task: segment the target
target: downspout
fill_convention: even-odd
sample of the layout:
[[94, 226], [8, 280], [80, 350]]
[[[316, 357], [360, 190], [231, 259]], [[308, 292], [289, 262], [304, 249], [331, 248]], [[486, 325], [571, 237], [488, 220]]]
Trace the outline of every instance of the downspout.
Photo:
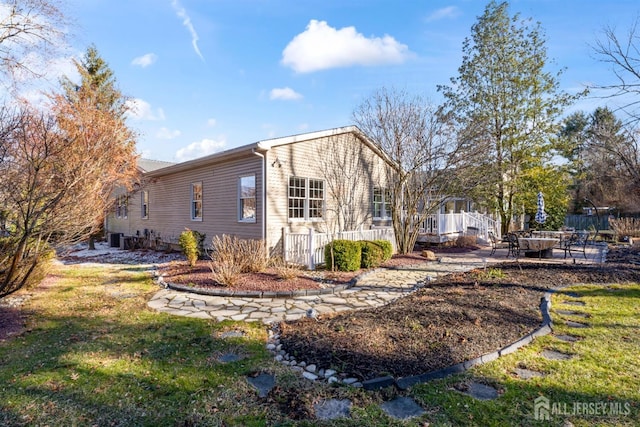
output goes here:
[[265, 251], [268, 259], [268, 250], [266, 234], [266, 170], [266, 156], [256, 150], [256, 148], [251, 149], [254, 154], [262, 158], [262, 170], [261, 193], [261, 202], [262, 206], [261, 221], [261, 230], [262, 238], [265, 242]]

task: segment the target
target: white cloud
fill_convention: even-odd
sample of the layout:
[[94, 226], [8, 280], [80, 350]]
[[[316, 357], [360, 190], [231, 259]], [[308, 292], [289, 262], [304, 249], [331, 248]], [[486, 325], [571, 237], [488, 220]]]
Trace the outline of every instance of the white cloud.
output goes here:
[[158, 58], [156, 54], [152, 53], [147, 53], [147, 54], [137, 57], [132, 60], [132, 65], [140, 66], [140, 67], [144, 68], [149, 66], [156, 62], [157, 58]]
[[326, 21], [311, 20], [305, 31], [295, 36], [289, 43], [283, 51], [282, 64], [291, 67], [295, 72], [304, 73], [333, 68], [360, 65], [365, 66], [402, 63], [411, 54], [407, 46], [398, 42], [391, 36], [375, 37], [367, 38], [356, 31], [355, 27], [347, 27], [340, 29], [336, 29], [329, 26]]
[[165, 119], [164, 111], [160, 108], [155, 109], [155, 112], [149, 103], [139, 98], [134, 98], [125, 102], [129, 110], [126, 114], [131, 118], [135, 120], [140, 120], [157, 121]]
[[454, 18], [460, 15], [460, 11], [458, 7], [454, 6], [450, 6], [443, 8], [439, 9], [433, 12], [428, 16], [424, 19], [428, 22], [436, 21], [447, 18]]
[[275, 88], [271, 90], [269, 96], [271, 100], [298, 100], [303, 98], [303, 96], [292, 89], [288, 87], [282, 88]]
[[217, 120], [214, 118], [209, 118], [207, 121], [207, 126], [210, 127], [215, 127], [217, 123]]
[[204, 139], [200, 141], [192, 143], [185, 147], [178, 150], [175, 155], [175, 159], [179, 162], [185, 161], [201, 157], [221, 151], [226, 144], [225, 138], [221, 138], [220, 140]]
[[178, 130], [171, 130], [165, 127], [162, 127], [156, 132], [156, 136], [158, 139], [169, 140], [179, 137], [182, 133]]
[[199, 37], [186, 11], [179, 2], [178, 0], [172, 0], [172, 5], [178, 17], [182, 19], [182, 23], [187, 29], [191, 35], [193, 48], [197, 55], [204, 61], [204, 58], [200, 51], [198, 45]]

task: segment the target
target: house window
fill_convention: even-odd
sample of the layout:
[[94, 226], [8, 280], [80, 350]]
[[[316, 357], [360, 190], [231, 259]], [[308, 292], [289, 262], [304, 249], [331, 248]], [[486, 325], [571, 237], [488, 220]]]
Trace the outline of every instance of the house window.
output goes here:
[[384, 188], [376, 187], [373, 191], [373, 217], [376, 219], [389, 219], [391, 216], [391, 190]]
[[289, 219], [298, 219], [315, 220], [323, 218], [324, 214], [324, 181], [316, 179], [309, 179], [297, 177], [289, 177], [288, 215]]
[[141, 218], [144, 219], [148, 219], [148, 213], [149, 215], [148, 206], [148, 190], [147, 192], [146, 190], [141, 192]]
[[321, 219], [324, 215], [324, 182], [321, 180], [313, 179], [309, 179], [308, 182], [309, 191], [308, 216], [309, 219]]
[[202, 220], [202, 185], [201, 181], [196, 183], [192, 183], [191, 190], [191, 220]]
[[255, 175], [247, 176], [240, 177], [239, 184], [239, 220], [247, 222], [255, 222], [256, 218], [256, 188]]
[[119, 218], [126, 219], [128, 215], [128, 197], [125, 195], [120, 195], [116, 197], [116, 217]]

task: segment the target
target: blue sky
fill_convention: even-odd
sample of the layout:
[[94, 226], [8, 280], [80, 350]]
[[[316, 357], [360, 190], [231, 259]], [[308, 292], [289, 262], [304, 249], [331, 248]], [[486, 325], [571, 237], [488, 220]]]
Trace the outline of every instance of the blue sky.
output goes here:
[[[486, 5], [486, 1], [283, 0], [68, 0], [68, 13], [75, 22], [73, 46], [79, 57], [92, 42], [114, 72], [120, 88], [136, 105], [136, 114], [130, 118], [130, 125], [139, 132], [138, 150], [144, 157], [169, 161], [180, 161], [267, 139], [352, 124], [352, 110], [374, 91], [383, 86], [395, 86], [423, 96], [437, 103], [442, 100], [435, 87], [456, 76], [461, 62], [462, 43]], [[611, 83], [615, 79], [608, 66], [594, 58], [591, 46], [601, 35], [605, 24], [626, 32], [640, 12], [638, 1], [546, 0], [512, 0], [509, 11], [540, 22], [546, 33], [550, 70], [566, 69], [560, 80], [563, 91], [576, 92], [591, 83]], [[607, 101], [592, 97], [582, 101], [574, 108], [589, 111]]]

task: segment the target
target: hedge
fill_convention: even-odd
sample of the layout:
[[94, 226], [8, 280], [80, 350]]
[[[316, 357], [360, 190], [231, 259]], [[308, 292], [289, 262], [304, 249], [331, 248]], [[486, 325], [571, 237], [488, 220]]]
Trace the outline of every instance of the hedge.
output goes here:
[[382, 264], [384, 256], [384, 252], [382, 247], [379, 243], [372, 241], [360, 241], [361, 249], [361, 268], [375, 268]]
[[327, 269], [343, 271], [356, 271], [360, 268], [361, 262], [361, 246], [359, 242], [346, 240], [335, 240], [325, 246], [325, 261]]

